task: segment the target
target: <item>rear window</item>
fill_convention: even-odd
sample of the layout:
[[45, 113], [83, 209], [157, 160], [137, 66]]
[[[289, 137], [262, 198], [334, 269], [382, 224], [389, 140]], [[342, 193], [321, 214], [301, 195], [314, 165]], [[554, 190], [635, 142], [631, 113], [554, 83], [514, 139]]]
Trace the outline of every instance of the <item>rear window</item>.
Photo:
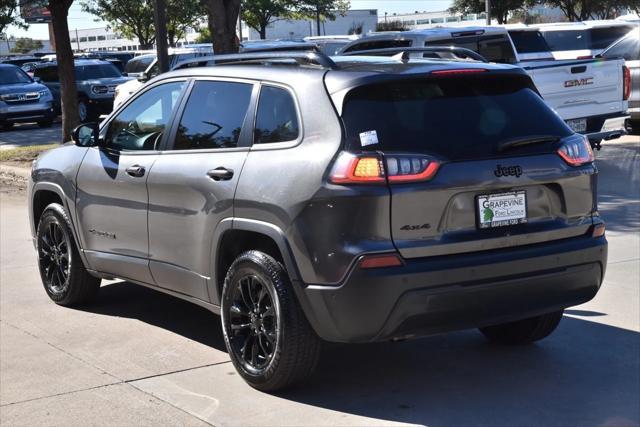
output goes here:
[[[345, 98], [342, 118], [345, 125], [348, 149], [354, 151], [370, 151], [383, 150], [431, 154], [451, 161], [494, 157], [499, 155], [496, 148], [500, 142], [510, 139], [536, 135], [570, 136], [571, 132], [564, 122], [549, 108], [524, 78], [498, 76], [485, 77], [410, 80], [365, 86], [354, 89]], [[530, 154], [551, 151], [551, 144], [524, 145], [516, 150], [518, 154]], [[515, 149], [506, 154], [514, 155]]]
[[95, 79], [107, 78], [111, 78], [122, 77], [120, 72], [113, 64], [107, 63], [109, 64], [81, 65], [76, 65], [75, 70], [77, 80], [81, 81]]
[[441, 39], [442, 40], [431, 40], [424, 44], [427, 46], [452, 46], [466, 48], [476, 52], [480, 54], [490, 62], [505, 63], [515, 63], [516, 60], [512, 45], [506, 35], [486, 35], [484, 36], [470, 36]]
[[362, 42], [352, 46], [345, 50], [345, 52], [352, 52], [369, 50], [380, 49], [392, 48], [405, 47], [409, 47], [413, 44], [411, 40], [384, 40], [380, 41], [370, 41]]
[[514, 44], [517, 52], [522, 54], [529, 53], [548, 52], [550, 49], [543, 36], [539, 31], [514, 31], [509, 33]]
[[620, 38], [627, 34], [633, 27], [625, 26], [615, 26], [617, 27], [595, 28], [591, 29], [575, 30], [543, 31], [542, 33], [548, 45], [552, 51], [585, 50], [600, 49], [604, 49]]
[[135, 59], [131, 60], [126, 64], [125, 71], [127, 73], [141, 73], [145, 71], [151, 64], [154, 61], [155, 57], [145, 57], [143, 58]]

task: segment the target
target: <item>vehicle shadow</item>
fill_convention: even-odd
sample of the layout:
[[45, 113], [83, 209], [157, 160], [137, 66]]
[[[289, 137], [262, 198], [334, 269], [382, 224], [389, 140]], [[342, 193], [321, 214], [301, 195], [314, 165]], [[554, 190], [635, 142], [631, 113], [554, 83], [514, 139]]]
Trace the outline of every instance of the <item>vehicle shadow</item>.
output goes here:
[[[507, 347], [490, 344], [476, 331], [465, 331], [404, 342], [351, 345], [324, 343], [320, 365], [309, 383], [277, 395], [279, 398], [330, 410], [395, 422], [428, 425], [581, 425], [624, 426], [640, 425], [640, 334], [636, 332], [566, 316], [555, 333], [539, 343], [523, 347]], [[100, 314], [134, 318], [199, 342], [220, 351], [225, 351], [219, 317], [202, 308], [143, 287], [124, 282], [116, 282], [102, 287], [99, 303], [84, 309]], [[606, 314], [581, 310], [567, 310], [568, 315], [602, 319], [606, 319]]]

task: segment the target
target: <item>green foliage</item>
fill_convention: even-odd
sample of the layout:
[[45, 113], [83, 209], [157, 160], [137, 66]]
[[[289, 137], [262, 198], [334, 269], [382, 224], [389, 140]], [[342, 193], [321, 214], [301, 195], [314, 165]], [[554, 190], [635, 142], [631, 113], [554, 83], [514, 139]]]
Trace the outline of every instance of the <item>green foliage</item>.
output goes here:
[[243, 0], [242, 5], [242, 18], [247, 25], [260, 33], [261, 40], [266, 38], [266, 30], [267, 26], [280, 19], [285, 19], [292, 16], [292, 9], [296, 2], [293, 0]]
[[[526, 7], [526, 0], [491, 0], [491, 18], [496, 19], [499, 24], [506, 24], [510, 13], [520, 10]], [[485, 11], [485, 0], [454, 0], [453, 4], [450, 10], [453, 13], [471, 14], [476, 13], [481, 13]]]
[[12, 25], [17, 26], [23, 28], [27, 28], [27, 25], [19, 18], [18, 13], [18, 4], [17, 0], [0, 0], [0, 33], [3, 33], [7, 27]]
[[593, 19], [610, 19], [614, 18], [628, 9], [638, 12], [640, 11], [640, 0], [532, 0], [533, 3], [559, 8], [570, 21], [577, 21]]
[[153, 0], [84, 0], [82, 4], [83, 10], [92, 14], [107, 22], [118, 33], [129, 38], [137, 38], [140, 44], [143, 48], [147, 48], [151, 47], [155, 37], [154, 18]]
[[210, 31], [208, 27], [202, 27], [198, 30], [199, 34], [195, 41], [197, 43], [212, 43], [212, 37]]
[[322, 20], [335, 20], [336, 16], [336, 13], [344, 16], [350, 7], [350, 0], [297, 0], [296, 3], [295, 9], [299, 15], [311, 19], [316, 19], [319, 15]]
[[174, 47], [179, 39], [183, 39], [188, 28], [197, 28], [202, 17], [206, 14], [206, 10], [199, 0], [169, 0], [166, 2], [167, 8], [167, 33], [169, 44]]
[[11, 50], [11, 52], [18, 53], [26, 53], [37, 50], [43, 48], [43, 43], [39, 40], [34, 40], [30, 38], [20, 38], [16, 40], [15, 45]]

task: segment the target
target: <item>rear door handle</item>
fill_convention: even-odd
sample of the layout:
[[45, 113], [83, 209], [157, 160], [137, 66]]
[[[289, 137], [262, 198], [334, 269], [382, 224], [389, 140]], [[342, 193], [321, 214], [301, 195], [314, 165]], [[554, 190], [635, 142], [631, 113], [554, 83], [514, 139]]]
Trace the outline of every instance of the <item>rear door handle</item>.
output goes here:
[[229, 180], [233, 177], [234, 173], [233, 169], [229, 169], [224, 167], [217, 167], [219, 168], [212, 169], [207, 172], [208, 176], [215, 181], [225, 180]]
[[133, 165], [126, 169], [126, 173], [131, 176], [134, 177], [143, 177], [145, 173], [145, 168], [142, 166], [135, 164], [137, 165]]

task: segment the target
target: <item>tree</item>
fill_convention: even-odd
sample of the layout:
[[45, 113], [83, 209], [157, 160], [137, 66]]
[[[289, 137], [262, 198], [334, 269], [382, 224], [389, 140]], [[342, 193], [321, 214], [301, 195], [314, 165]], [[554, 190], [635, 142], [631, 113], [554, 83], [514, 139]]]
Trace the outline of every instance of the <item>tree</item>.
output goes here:
[[49, 0], [48, 7], [51, 13], [54, 39], [56, 48], [56, 56], [58, 67], [62, 108], [62, 119], [63, 141], [67, 141], [71, 140], [72, 130], [79, 124], [78, 101], [75, 74], [74, 57], [69, 36], [68, 19], [68, 11], [74, 0]]
[[44, 44], [39, 40], [34, 40], [30, 38], [18, 38], [15, 43], [15, 47], [11, 49], [11, 52], [20, 53], [27, 53], [36, 50], [42, 49]]
[[[510, 13], [523, 9], [525, 6], [525, 0], [491, 0], [491, 17], [496, 19], [499, 25], [506, 24]], [[471, 14], [476, 13], [481, 13], [485, 11], [485, 0], [454, 0], [452, 7], [449, 10], [453, 13]]]
[[615, 17], [624, 10], [629, 9], [638, 11], [640, 8], [640, 0], [544, 0], [540, 1], [534, 1], [534, 3], [546, 5], [550, 7], [558, 7], [570, 21], [580, 21], [592, 19], [611, 19]]
[[27, 28], [27, 25], [21, 20], [17, 14], [18, 6], [17, 0], [0, 0], [0, 34], [4, 33], [5, 29], [10, 25], [17, 26], [23, 28]]
[[400, 20], [392, 20], [387, 22], [378, 22], [376, 27], [376, 31], [384, 32], [385, 31], [405, 31], [409, 30], [408, 26], [404, 22]]
[[149, 49], [153, 46], [153, 42], [155, 38], [154, 15], [154, 7], [153, 0], [85, 0], [82, 4], [83, 10], [92, 14], [109, 23], [112, 28], [117, 32], [128, 38], [137, 38], [142, 49]]
[[269, 25], [281, 19], [285, 19], [291, 16], [292, 8], [294, 4], [294, 0], [243, 0], [242, 5], [242, 18], [249, 27], [254, 29], [259, 32], [261, 40], [266, 38], [266, 30]]
[[240, 41], [236, 34], [236, 26], [240, 12], [241, 0], [202, 0], [207, 12], [208, 24], [208, 28], [212, 38], [214, 49], [217, 54], [238, 53]]
[[198, 30], [199, 34], [195, 40], [196, 43], [203, 43], [201, 44], [208, 43], [212, 43], [212, 39], [211, 34], [208, 27], [203, 27]]
[[336, 20], [336, 12], [340, 15], [344, 16], [350, 7], [350, 0], [298, 0], [296, 9], [301, 16], [311, 19], [315, 19], [316, 25], [317, 35], [321, 35], [321, 22], [327, 19], [332, 20]]
[[178, 41], [185, 36], [188, 28], [196, 28], [200, 22], [206, 11], [199, 0], [167, 0], [167, 33], [169, 45], [175, 47]]

